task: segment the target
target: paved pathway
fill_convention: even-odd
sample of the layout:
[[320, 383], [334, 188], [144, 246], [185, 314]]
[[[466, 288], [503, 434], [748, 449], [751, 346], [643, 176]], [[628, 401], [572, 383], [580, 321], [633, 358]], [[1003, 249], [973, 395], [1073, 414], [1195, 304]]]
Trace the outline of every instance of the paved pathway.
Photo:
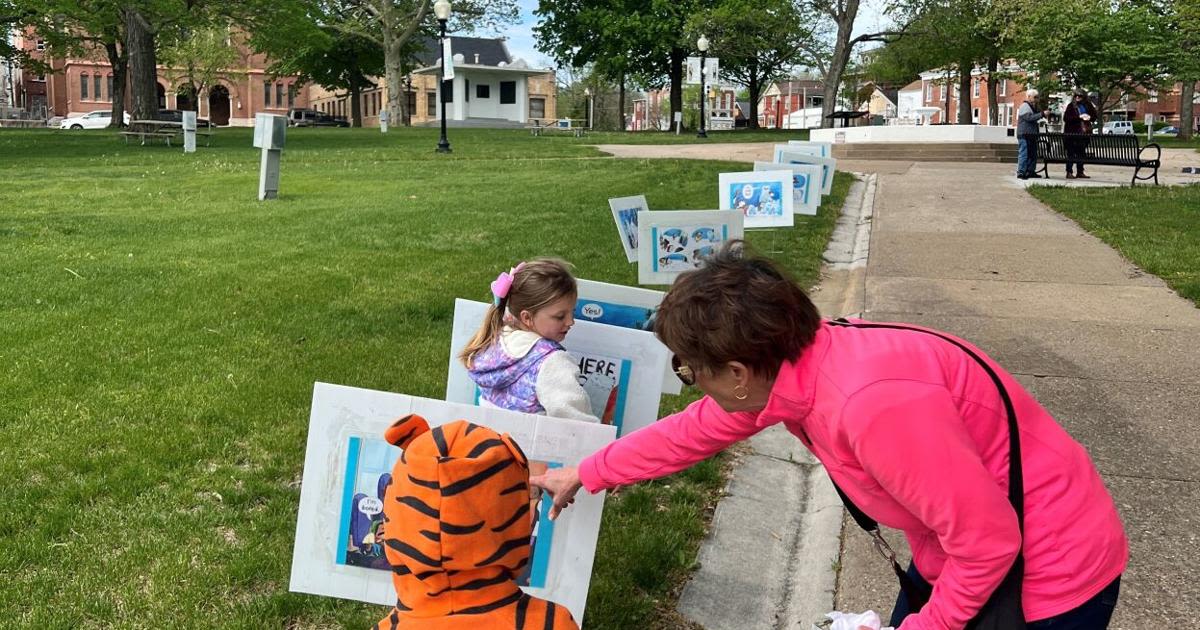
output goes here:
[[[863, 312], [868, 319], [911, 322], [940, 328], [972, 340], [1005, 365], [1090, 450], [1124, 517], [1133, 553], [1113, 627], [1134, 629], [1169, 623], [1194, 624], [1200, 605], [1200, 532], [1200, 360], [1200, 310], [1120, 257], [1117, 253], [1025, 193], [1007, 165], [844, 161], [839, 170], [877, 174], [873, 199], [869, 256], [866, 264], [828, 272], [813, 296], [827, 316]], [[777, 430], [757, 436], [736, 471], [714, 519], [713, 533], [701, 553], [701, 569], [685, 590], [679, 609], [708, 628], [792, 628], [806, 630], [822, 608], [891, 610], [895, 579], [852, 523], [830, 525], [840, 512], [819, 468], [787, 434]], [[770, 158], [770, 144], [600, 147], [618, 156], [749, 160]], [[1168, 152], [1170, 165], [1196, 159], [1195, 152]], [[852, 199], [862, 200], [866, 191], [860, 187]]]

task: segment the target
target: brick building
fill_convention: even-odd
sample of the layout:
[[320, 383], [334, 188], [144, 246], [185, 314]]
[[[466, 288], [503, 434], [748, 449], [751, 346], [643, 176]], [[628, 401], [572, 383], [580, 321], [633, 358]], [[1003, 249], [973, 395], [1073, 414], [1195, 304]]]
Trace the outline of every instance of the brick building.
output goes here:
[[[530, 68], [521, 59], [513, 59], [503, 39], [451, 37], [455, 76], [447, 110], [448, 121], [481, 126], [503, 126], [522, 125], [536, 119], [544, 123], [556, 119], [557, 88], [554, 71]], [[424, 52], [417, 55], [418, 69], [406, 76], [408, 108], [413, 126], [436, 124], [440, 119], [438, 81], [441, 71], [435, 40], [428, 40]], [[352, 114], [349, 94], [343, 91], [330, 91], [316, 84], [307, 88], [308, 99], [314, 109], [350, 120]], [[363, 126], [379, 126], [379, 113], [387, 109], [388, 91], [384, 77], [375, 77], [375, 86], [363, 92], [360, 106]]]
[[[43, 42], [32, 30], [16, 34], [16, 43], [33, 57], [48, 62], [52, 70], [49, 74], [22, 73], [14, 89], [17, 105], [32, 113], [47, 117], [76, 115], [112, 108], [113, 72], [102, 49], [81, 57], [50, 58]], [[231, 32], [228, 43], [239, 51], [237, 64], [218, 73], [213, 85], [205, 87], [199, 95], [198, 116], [210, 120], [214, 125], [252, 126], [257, 112], [285, 114], [290, 106], [307, 107], [307, 94], [300, 88], [296, 77], [277, 77], [266, 72], [269, 63], [265, 56], [251, 52], [235, 32]], [[158, 105], [160, 109], [194, 109], [183, 70], [160, 65], [157, 70]], [[130, 105], [127, 89], [126, 108]]]

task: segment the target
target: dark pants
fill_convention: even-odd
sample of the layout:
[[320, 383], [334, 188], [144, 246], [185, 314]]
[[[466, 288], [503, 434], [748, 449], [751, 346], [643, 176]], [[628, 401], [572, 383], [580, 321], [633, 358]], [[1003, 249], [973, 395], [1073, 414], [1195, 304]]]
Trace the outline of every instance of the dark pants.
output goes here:
[[[1107, 628], [1118, 599], [1120, 583], [1120, 576], [1099, 593], [1079, 607], [1051, 618], [1028, 622], [1028, 627], [1032, 630], [1103, 630]], [[902, 591], [897, 598], [889, 626], [899, 627], [904, 618], [911, 613], [907, 597]], [[910, 577], [919, 584], [928, 584], [911, 563], [907, 572]]]
[[1075, 166], [1075, 172], [1080, 175], [1084, 174], [1082, 159], [1090, 142], [1090, 138], [1085, 135], [1081, 135], [1078, 137], [1067, 136], [1064, 140], [1065, 148], [1067, 152], [1066, 173], [1071, 175]]

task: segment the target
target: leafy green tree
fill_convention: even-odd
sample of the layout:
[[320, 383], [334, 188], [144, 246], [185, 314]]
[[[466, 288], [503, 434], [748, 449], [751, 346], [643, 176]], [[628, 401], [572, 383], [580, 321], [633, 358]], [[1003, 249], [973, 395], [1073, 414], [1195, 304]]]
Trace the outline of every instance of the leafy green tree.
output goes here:
[[561, 64], [576, 68], [591, 64], [601, 75], [624, 83], [626, 76], [643, 88], [657, 88], [666, 83], [670, 85], [670, 103], [672, 114], [683, 110], [682, 82], [685, 58], [695, 49], [695, 40], [686, 29], [689, 19], [698, 12], [717, 5], [718, 0], [541, 0], [535, 14], [540, 19], [535, 29], [539, 50], [551, 56]]
[[993, 18], [999, 24], [1014, 56], [1024, 67], [1035, 75], [1035, 83], [1050, 89], [1088, 88], [1098, 92], [1101, 113], [1111, 105], [1128, 98], [1142, 98], [1142, 94], [1159, 86], [1167, 72], [1172, 43], [1162, 17], [1150, 3], [1134, 0], [1060, 0], [1044, 3], [1031, 3], [1015, 0], [996, 0], [998, 10]]
[[193, 111], [197, 109], [199, 95], [203, 94], [221, 78], [227, 78], [229, 70], [236, 67], [243, 58], [236, 46], [230, 45], [233, 38], [238, 36], [227, 27], [210, 26], [197, 29], [181, 28], [162, 49], [158, 55], [160, 63], [166, 68], [164, 74], [174, 82], [184, 84], [183, 92], [187, 94]]
[[721, 75], [747, 88], [750, 105], [748, 124], [751, 128], [758, 128], [758, 103], [762, 92], [770, 83], [786, 76], [790, 68], [798, 64], [812, 64], [810, 53], [818, 36], [815, 30], [820, 23], [816, 16], [804, 11], [805, 5], [789, 0], [723, 0], [720, 4], [698, 13], [690, 20], [688, 30], [695, 35], [704, 35], [711, 41], [709, 54], [721, 59]]

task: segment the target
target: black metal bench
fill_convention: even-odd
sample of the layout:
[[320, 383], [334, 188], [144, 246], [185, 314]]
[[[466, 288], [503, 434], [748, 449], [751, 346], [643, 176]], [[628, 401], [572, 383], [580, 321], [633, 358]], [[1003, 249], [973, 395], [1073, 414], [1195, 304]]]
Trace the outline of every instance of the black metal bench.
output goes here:
[[[1161, 163], [1161, 147], [1154, 142], [1140, 147], [1137, 135], [1099, 135], [1052, 133], [1039, 133], [1038, 158], [1044, 163], [1040, 171], [1047, 178], [1049, 164], [1067, 164], [1069, 155], [1068, 147], [1076, 143], [1082, 147], [1077, 157], [1069, 161], [1090, 165], [1121, 166], [1135, 168], [1130, 186], [1136, 185], [1136, 181], [1153, 179], [1155, 185], [1159, 184], [1157, 176]], [[1156, 153], [1153, 159], [1143, 158], [1143, 152], [1152, 148]], [[1139, 175], [1142, 169], [1152, 169], [1152, 174], [1144, 177]]]

